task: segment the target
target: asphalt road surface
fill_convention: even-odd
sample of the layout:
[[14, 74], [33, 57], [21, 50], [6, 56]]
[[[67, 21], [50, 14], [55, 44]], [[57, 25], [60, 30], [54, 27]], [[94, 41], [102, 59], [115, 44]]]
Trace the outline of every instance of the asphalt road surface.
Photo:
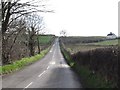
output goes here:
[[23, 69], [11, 74], [3, 76], [2, 83], [2, 88], [20, 88], [24, 89], [31, 88], [82, 88], [80, 82], [79, 83], [79, 78], [77, 76], [71, 69], [67, 64], [64, 59], [61, 53], [58, 40], [57, 38], [56, 40], [48, 54], [42, 59], [28, 66], [27, 66]]

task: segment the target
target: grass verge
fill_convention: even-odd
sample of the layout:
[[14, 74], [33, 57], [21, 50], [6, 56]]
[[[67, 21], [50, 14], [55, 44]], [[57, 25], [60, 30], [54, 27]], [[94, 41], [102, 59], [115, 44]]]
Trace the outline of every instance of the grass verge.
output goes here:
[[77, 72], [76, 73], [80, 76], [82, 86], [85, 88], [114, 88], [114, 84], [113, 86], [112, 82], [107, 82], [104, 78], [97, 74], [92, 74], [94, 73], [90, 70], [89, 69], [87, 66], [81, 66], [73, 60], [72, 59], [71, 54], [70, 56], [69, 52], [67, 52], [61, 45], [61, 51], [63, 55], [67, 62], [71, 67], [71, 68], [75, 69], [73, 70]]
[[20, 60], [16, 61], [11, 64], [3, 66], [0, 66], [0, 74], [7, 74], [13, 72], [22, 68], [26, 66], [27, 65], [31, 64], [39, 60], [45, 56], [49, 50], [49, 48], [46, 49], [41, 52], [41, 54], [38, 54], [34, 56], [30, 57], [23, 58]]

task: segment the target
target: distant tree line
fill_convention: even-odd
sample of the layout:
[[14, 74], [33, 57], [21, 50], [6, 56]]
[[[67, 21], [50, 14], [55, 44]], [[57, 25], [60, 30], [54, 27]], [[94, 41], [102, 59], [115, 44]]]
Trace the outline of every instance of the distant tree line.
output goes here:
[[65, 40], [61, 41], [64, 42], [65, 44], [69, 44], [73, 43], [71, 44], [84, 43], [92, 43], [96, 42], [105, 41], [106, 39], [106, 37], [91, 37], [93, 36], [89, 37], [76, 37], [78, 36], [74, 37], [70, 36], [71, 37], [61, 37]]

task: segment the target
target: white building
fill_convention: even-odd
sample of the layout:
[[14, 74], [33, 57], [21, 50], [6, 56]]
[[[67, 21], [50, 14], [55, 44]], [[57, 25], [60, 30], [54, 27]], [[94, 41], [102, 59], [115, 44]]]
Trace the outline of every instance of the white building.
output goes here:
[[114, 33], [110, 32], [107, 36], [107, 39], [116, 39], [117, 37]]

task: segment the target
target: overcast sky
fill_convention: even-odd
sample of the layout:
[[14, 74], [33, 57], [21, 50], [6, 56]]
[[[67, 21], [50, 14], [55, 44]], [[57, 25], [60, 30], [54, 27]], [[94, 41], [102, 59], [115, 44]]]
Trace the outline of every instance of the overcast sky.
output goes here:
[[120, 0], [46, 0], [46, 3], [50, 9], [52, 9], [56, 12], [54, 13], [50, 13], [40, 14], [45, 17], [44, 18], [46, 25], [46, 30], [44, 30], [48, 33], [54, 34], [56, 35], [60, 35], [60, 31], [62, 30], [66, 30], [67, 34], [67, 35], [74, 36], [105, 36], [110, 32], [112, 32], [118, 35], [118, 1], [120, 1]]

